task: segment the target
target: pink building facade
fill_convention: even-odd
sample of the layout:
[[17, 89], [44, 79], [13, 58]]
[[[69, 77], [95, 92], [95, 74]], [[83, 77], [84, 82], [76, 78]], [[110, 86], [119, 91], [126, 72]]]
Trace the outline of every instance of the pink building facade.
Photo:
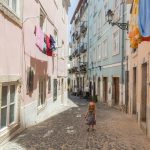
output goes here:
[[[0, 110], [0, 142], [12, 136], [16, 132], [29, 126], [34, 125], [50, 117], [52, 113], [60, 108], [60, 106], [67, 104], [67, 53], [68, 49], [67, 38], [67, 15], [68, 7], [70, 4], [69, 0], [53, 0], [49, 1], [41, 0], [0, 0], [0, 73], [0, 103], [1, 101]], [[52, 36], [55, 42], [55, 50], [51, 51], [53, 56], [46, 55], [43, 50], [38, 47], [37, 41], [38, 39], [37, 27], [40, 27], [43, 35], [48, 37]], [[44, 48], [43, 42], [42, 44]]]

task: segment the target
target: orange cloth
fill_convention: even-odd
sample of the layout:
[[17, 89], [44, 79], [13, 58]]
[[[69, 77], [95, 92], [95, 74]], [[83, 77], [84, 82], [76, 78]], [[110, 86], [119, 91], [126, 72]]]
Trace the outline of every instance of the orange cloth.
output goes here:
[[133, 48], [138, 48], [138, 44], [141, 43], [141, 37], [138, 27], [138, 0], [134, 0], [133, 3], [131, 14], [130, 22], [129, 27], [129, 34], [128, 34], [130, 41], [130, 47]]

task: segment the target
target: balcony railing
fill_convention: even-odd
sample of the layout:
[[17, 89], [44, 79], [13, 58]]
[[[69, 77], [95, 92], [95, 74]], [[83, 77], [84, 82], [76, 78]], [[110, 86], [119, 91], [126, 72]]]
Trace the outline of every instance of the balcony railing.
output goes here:
[[79, 49], [80, 53], [85, 53], [87, 50], [87, 44], [86, 43], [82, 43], [81, 45], [80, 43], [80, 48]]
[[72, 59], [72, 55], [70, 55], [69, 58], [70, 62]]
[[86, 34], [87, 28], [87, 22], [85, 21], [83, 22], [82, 23], [80, 27], [80, 32], [84, 34], [85, 32]]
[[87, 71], [87, 65], [88, 64], [84, 63], [80, 65], [80, 72], [82, 73], [86, 73]]
[[77, 25], [80, 21], [80, 16], [79, 14], [75, 20], [75, 24]]
[[84, 0], [83, 3], [83, 4], [80, 10], [80, 17], [82, 17], [88, 5], [88, 4], [87, 0]]
[[79, 32], [77, 31], [76, 31], [74, 36], [76, 40], [79, 40], [80, 36]]
[[79, 72], [78, 67], [73, 67], [72, 69], [72, 73], [78, 73]]

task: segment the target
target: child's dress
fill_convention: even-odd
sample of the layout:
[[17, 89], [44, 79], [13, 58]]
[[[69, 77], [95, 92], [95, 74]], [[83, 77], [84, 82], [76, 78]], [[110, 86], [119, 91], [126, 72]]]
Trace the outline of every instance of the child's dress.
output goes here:
[[88, 113], [87, 111], [86, 121], [87, 125], [95, 125], [96, 124], [95, 115], [95, 104], [91, 103], [90, 103], [88, 107]]
[[95, 125], [96, 123], [94, 111], [89, 111], [87, 115], [86, 122], [87, 120], [87, 125]]

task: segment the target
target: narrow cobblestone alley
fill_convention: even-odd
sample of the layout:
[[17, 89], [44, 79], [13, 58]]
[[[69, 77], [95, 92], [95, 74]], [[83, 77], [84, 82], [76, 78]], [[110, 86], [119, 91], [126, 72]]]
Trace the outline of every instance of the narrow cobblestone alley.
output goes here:
[[132, 118], [125, 114], [119, 111], [112, 108], [109, 108], [103, 104], [97, 104], [97, 120], [96, 131], [90, 131], [89, 134], [86, 130], [85, 120], [83, 116], [86, 110], [87, 102], [83, 100], [72, 97], [71, 99], [79, 106], [77, 107], [71, 108], [64, 112], [47, 120], [42, 123], [27, 129], [22, 133], [5, 145], [1, 150], [26, 150], [24, 149], [31, 150], [150, 150], [150, 142], [139, 128], [136, 122]]

